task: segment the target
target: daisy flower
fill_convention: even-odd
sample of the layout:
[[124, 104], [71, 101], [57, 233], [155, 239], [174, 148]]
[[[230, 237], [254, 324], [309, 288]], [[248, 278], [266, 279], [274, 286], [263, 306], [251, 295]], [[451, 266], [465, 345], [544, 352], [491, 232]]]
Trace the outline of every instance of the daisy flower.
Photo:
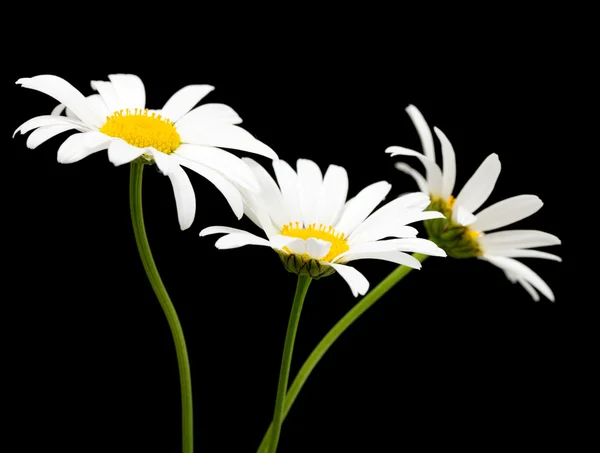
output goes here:
[[266, 239], [243, 230], [221, 226], [208, 227], [200, 232], [200, 236], [218, 233], [226, 233], [214, 243], [218, 249], [229, 249], [251, 244], [272, 247], [279, 255], [287, 271], [317, 279], [337, 272], [345, 279], [355, 297], [367, 293], [370, 283], [361, 273], [346, 263], [360, 259], [379, 259], [419, 269], [421, 265], [419, 261], [405, 252], [417, 252], [429, 255], [445, 256], [445, 252], [432, 242], [425, 239], [417, 238], [417, 229], [406, 225], [418, 221], [444, 217], [440, 212], [423, 212], [430, 202], [429, 196], [421, 193], [407, 194], [392, 201], [373, 212], [391, 190], [391, 185], [383, 180], [363, 189], [353, 198], [346, 201], [349, 183], [346, 169], [336, 165], [330, 165], [324, 175], [316, 163], [306, 159], [298, 159], [296, 171], [284, 161], [272, 161], [277, 183], [270, 175], [266, 169], [251, 159], [243, 158], [254, 172], [260, 186], [259, 194], [252, 193], [242, 188], [245, 205], [245, 214], [266, 233]]
[[554, 294], [548, 285], [530, 268], [514, 258], [540, 258], [561, 261], [559, 256], [531, 248], [561, 244], [560, 239], [552, 234], [536, 230], [509, 230], [490, 232], [514, 223], [532, 215], [542, 207], [542, 202], [536, 195], [520, 195], [505, 199], [477, 212], [493, 191], [501, 170], [501, 165], [497, 154], [493, 153], [487, 157], [457, 195], [453, 197], [456, 173], [454, 149], [445, 134], [436, 127], [432, 128], [440, 141], [443, 166], [441, 170], [436, 161], [433, 137], [430, 128], [419, 110], [411, 104], [406, 110], [412, 121], [420, 138], [424, 153], [393, 145], [385, 151], [393, 156], [401, 155], [417, 157], [425, 167], [425, 176], [403, 163], [396, 163], [396, 168], [414, 178], [421, 191], [431, 196], [431, 205], [428, 209], [443, 212], [445, 219], [424, 222], [430, 238], [446, 251], [448, 255], [457, 258], [475, 257], [487, 261], [500, 268], [511, 282], [519, 282], [535, 301], [539, 300], [538, 291], [554, 302]]
[[[173, 188], [181, 230], [189, 228], [194, 220], [196, 203], [193, 187], [182, 166], [190, 169], [209, 180], [225, 197], [239, 219], [243, 214], [243, 201], [237, 186], [250, 190], [258, 190], [258, 185], [251, 170], [236, 156], [217, 147], [237, 149], [277, 159], [274, 151], [237, 125], [242, 121], [233, 109], [224, 104], [210, 103], [195, 107], [215, 87], [208, 85], [189, 85], [174, 93], [161, 110], [146, 109], [145, 87], [140, 78], [131, 74], [108, 75], [109, 81], [91, 81], [91, 87], [98, 93], [86, 97], [64, 79], [53, 75], [42, 75], [17, 80], [18, 85], [45, 93], [61, 102], [50, 115], [38, 116], [27, 121], [14, 132], [26, 133], [33, 130], [27, 141], [27, 146], [33, 149], [58, 134], [74, 130], [79, 132], [68, 137], [59, 148], [56, 159], [61, 163], [73, 163], [101, 150], [108, 149], [108, 159], [115, 165], [122, 165], [138, 159], [143, 162], [156, 164], [161, 173], [169, 177]], [[66, 117], [60, 114], [66, 110]]]

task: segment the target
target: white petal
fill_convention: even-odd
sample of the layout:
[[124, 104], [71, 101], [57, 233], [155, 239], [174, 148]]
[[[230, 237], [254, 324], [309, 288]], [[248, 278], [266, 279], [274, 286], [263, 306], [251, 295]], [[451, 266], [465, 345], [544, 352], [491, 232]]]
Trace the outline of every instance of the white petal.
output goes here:
[[251, 191], [258, 192], [260, 189], [257, 179], [250, 167], [238, 157], [228, 152], [218, 148], [197, 145], [181, 144], [175, 152], [179, 156], [207, 166], [219, 172], [229, 179], [245, 187]]
[[206, 236], [214, 234], [224, 233], [228, 234], [229, 233], [246, 233], [246, 231], [240, 229], [223, 226], [212, 226], [210, 227], [204, 228], [199, 234], [199, 236]]
[[323, 179], [321, 171], [318, 165], [313, 161], [306, 159], [298, 159], [297, 164], [297, 172], [302, 218], [305, 225], [316, 223], [316, 215], [319, 195], [321, 190]]
[[183, 116], [177, 121], [177, 125], [189, 123], [188, 126], [193, 127], [194, 124], [199, 125], [209, 123], [223, 123], [233, 125], [241, 123], [243, 121], [236, 112], [230, 107], [224, 104], [216, 103], [209, 103], [197, 107]]
[[80, 121], [80, 119], [72, 110], [67, 107], [65, 110], [65, 113], [66, 117], [77, 121]]
[[369, 283], [367, 279], [358, 271], [355, 268], [341, 264], [329, 263], [329, 265], [333, 267], [348, 284], [355, 298], [356, 296], [366, 294], [369, 288]]
[[174, 159], [172, 155], [166, 154], [157, 150], [158, 149], [148, 148], [148, 154], [152, 155], [157, 166], [161, 173], [166, 176], [170, 176], [173, 169], [179, 166], [177, 159]]
[[493, 252], [494, 256], [502, 256], [516, 258], [528, 257], [535, 258], [546, 259], [555, 261], [562, 262], [562, 258], [554, 254], [549, 253], [541, 251], [528, 249], [498, 249]]
[[472, 213], [465, 209], [461, 206], [455, 204], [453, 209], [452, 216], [455, 222], [461, 225], [466, 226], [473, 224], [477, 219]]
[[113, 87], [120, 102], [120, 108], [125, 108], [136, 109], [134, 108], [145, 109], [146, 97], [144, 84], [138, 76], [131, 74], [111, 74], [108, 77], [111, 82]]
[[430, 203], [430, 199], [429, 195], [421, 192], [409, 192], [411, 193], [406, 193], [399, 196], [393, 201], [394, 205], [394, 209], [408, 209], [423, 210], [427, 208]]
[[353, 198], [346, 203], [341, 217], [335, 226], [336, 231], [345, 233], [346, 237], [352, 233], [356, 227], [364, 221], [385, 198], [391, 189], [391, 184], [385, 181], [381, 181], [370, 185], [363, 189]]
[[370, 255], [379, 253], [396, 252], [416, 252], [434, 256], [446, 256], [445, 252], [430, 241], [425, 239], [394, 239], [362, 243], [352, 247], [347, 251], [337, 256], [333, 261], [338, 262], [346, 262], [365, 257], [374, 257]]
[[525, 279], [521, 278], [517, 278], [516, 280], [530, 295], [535, 302], [538, 302], [540, 299], [539, 295], [532, 285], [528, 283]]
[[[244, 191], [245, 190], [243, 187], [239, 187], [240, 191], [242, 195], [242, 200], [244, 203], [244, 215], [250, 219], [255, 225], [264, 230], [261, 223], [260, 218], [256, 214], [252, 205], [248, 200]], [[267, 236], [268, 238], [268, 233]]]
[[293, 237], [276, 234], [269, 238], [272, 247], [276, 249], [284, 251], [284, 247], [286, 247], [294, 253], [302, 254], [305, 253], [306, 249], [305, 241], [301, 239]]
[[139, 148], [131, 145], [119, 138], [113, 138], [108, 148], [108, 157], [110, 162], [117, 166], [131, 162], [146, 152], [145, 148]]
[[201, 164], [187, 160], [187, 159], [178, 158], [179, 164], [187, 167], [204, 177], [214, 185], [225, 197], [237, 218], [239, 219], [243, 216], [244, 210], [244, 206], [242, 197], [238, 189], [229, 181], [217, 172]]
[[504, 249], [525, 248], [529, 248], [556, 245], [561, 243], [560, 239], [554, 235], [542, 231], [534, 230], [507, 230], [503, 231], [485, 234], [478, 239], [480, 244], [488, 251]]
[[51, 111], [51, 115], [54, 116], [61, 116], [66, 107], [64, 104], [59, 104]]
[[[306, 253], [306, 243], [304, 240], [297, 238], [293, 238], [296, 240], [288, 241], [286, 242], [285, 247], [287, 247], [291, 253], [301, 255], [305, 253]], [[279, 249], [283, 249], [283, 247], [278, 247]], [[271, 239], [271, 242], [273, 242], [273, 239]], [[277, 236], [278, 238], [282, 236]]]
[[[93, 113], [99, 118], [103, 120], [111, 114], [101, 96], [96, 94], [86, 97], [86, 101], [88, 106]], [[67, 109], [65, 113], [67, 117], [75, 120], [80, 121], [79, 117], [70, 109], [63, 104], [59, 104], [58, 106], [53, 109], [51, 115], [62, 115], [63, 110]]]
[[404, 163], [399, 162], [395, 164], [395, 168], [407, 174], [413, 178], [416, 182], [418, 186], [420, 191], [429, 194], [429, 189], [427, 181], [420, 173], [408, 165]]
[[104, 122], [94, 114], [88, 106], [85, 97], [75, 88], [70, 83], [59, 77], [52, 75], [41, 75], [30, 78], [25, 78], [19, 79], [16, 83], [22, 85], [23, 87], [33, 89], [44, 93], [54, 98], [72, 111], [86, 124], [94, 127], [98, 127]]
[[85, 151], [82, 145], [83, 143], [83, 135], [84, 134], [80, 133], [69, 136], [61, 145], [58, 150], [57, 155], [57, 161], [60, 163], [71, 163], [81, 159], [76, 158], [72, 160], [71, 159], [72, 156], [78, 156], [83, 155]]
[[32, 118], [21, 125], [14, 131], [13, 138], [18, 133], [24, 134], [34, 129], [41, 127], [63, 125], [72, 125], [76, 129], [82, 131], [89, 131], [91, 130], [88, 125], [76, 120], [61, 116], [49, 115], [45, 115]]
[[279, 160], [274, 160], [272, 163], [279, 186], [281, 190], [282, 198], [282, 203], [288, 217], [293, 222], [302, 220], [302, 216], [298, 191], [297, 175], [291, 166], [287, 162]]
[[493, 153], [487, 157], [462, 189], [456, 198], [455, 206], [460, 206], [471, 213], [474, 213], [488, 198], [493, 190], [501, 170], [501, 165], [497, 154]]
[[[260, 218], [256, 213], [253, 207], [252, 203], [249, 202], [246, 196], [243, 188], [240, 188], [240, 192], [242, 193], [242, 197], [244, 204], [244, 215], [248, 217], [252, 222], [260, 228], [264, 230]], [[266, 235], [269, 236], [269, 234]], [[271, 223], [272, 225], [272, 220]]]
[[67, 164], [76, 162], [96, 152], [106, 149], [111, 142], [111, 138], [99, 132], [93, 131], [73, 135], [66, 139], [59, 149], [57, 155], [57, 161], [60, 163]]
[[424, 254], [432, 256], [436, 256], [445, 257], [446, 255], [445, 251], [437, 246], [436, 244], [429, 240], [422, 238], [411, 238], [409, 239], [394, 239], [389, 241], [397, 245], [399, 251], [411, 252], [415, 252]]
[[[438, 218], [444, 218], [443, 214], [436, 211], [420, 211], [429, 204], [429, 197], [421, 192], [404, 195], [392, 201], [376, 211], [361, 224], [354, 231], [348, 238], [348, 244], [353, 245], [363, 242], [373, 241], [390, 236], [394, 236], [398, 228], [413, 222], [429, 219]], [[411, 206], [417, 205], [416, 209]]]
[[350, 250], [340, 254], [333, 259], [334, 262], [343, 262], [350, 261], [356, 258], [350, 258], [356, 255], [390, 252], [396, 252], [400, 250], [400, 246], [395, 241], [390, 239], [391, 240], [365, 242], [351, 246], [350, 245]]
[[408, 210], [397, 216], [396, 223], [400, 225], [405, 225], [416, 222], [421, 221], [433, 219], [444, 218], [445, 216], [441, 213], [437, 211], [428, 211]]
[[[285, 225], [292, 221], [284, 207], [283, 197], [280, 189], [275, 181], [267, 171], [259, 164], [255, 161], [249, 158], [242, 158], [242, 161], [250, 167], [258, 181], [260, 188], [260, 197], [247, 197], [250, 203], [256, 198], [261, 199], [268, 214], [278, 226], [280, 230]], [[252, 203], [254, 210], [254, 205], [257, 203]]]
[[402, 227], [395, 229], [393, 233], [393, 234], [388, 235], [390, 236], [398, 238], [412, 238], [417, 237], [419, 231], [415, 228], [410, 226], [402, 226]]
[[63, 132], [74, 129], [75, 125], [56, 125], [52, 126], [42, 127], [33, 131], [29, 136], [26, 142], [26, 146], [31, 149], [34, 149], [51, 138]]
[[178, 164], [172, 164], [168, 176], [173, 187], [179, 223], [182, 231], [188, 229], [192, 224], [195, 216], [196, 206], [196, 200], [193, 187], [187, 174]]
[[317, 207], [316, 220], [316, 224], [322, 224], [326, 226], [333, 225], [337, 222], [344, 206], [346, 199], [349, 185], [347, 172], [343, 167], [335, 165], [329, 165], [323, 179]]
[[516, 222], [530, 216], [536, 212], [543, 206], [543, 202], [536, 195], [519, 195], [498, 202], [488, 207], [477, 214], [477, 220], [472, 224], [472, 228], [478, 231], [487, 231], [496, 229]]
[[375, 259], [392, 262], [396, 264], [402, 265], [416, 269], [421, 269], [421, 262], [409, 254], [398, 251], [386, 251], [384, 252], [363, 252], [355, 254], [351, 254], [344, 257], [343, 263], [347, 263], [353, 261], [361, 259]]
[[267, 240], [247, 232], [242, 232], [238, 233], [232, 233], [222, 237], [216, 241], [215, 246], [219, 249], [229, 249], [241, 247], [247, 245], [257, 245], [271, 247], [271, 243]]
[[487, 255], [487, 254], [480, 258], [486, 260], [500, 268], [506, 272], [516, 274], [517, 280], [522, 279], [538, 290], [550, 300], [554, 302], [554, 294], [550, 288], [532, 269], [520, 262], [511, 258], [505, 257]]
[[244, 204], [244, 213], [255, 223], [264, 230], [264, 231], [269, 238], [279, 234], [281, 231], [281, 227], [275, 224], [272, 217], [269, 213], [269, 210], [266, 205], [265, 200], [261, 195], [260, 197], [242, 187], [240, 187]]
[[331, 242], [326, 241], [314, 238], [308, 238], [305, 242], [306, 249], [306, 253], [311, 257], [318, 260], [324, 257], [329, 251], [331, 247]]
[[366, 253], [381, 252], [398, 251], [400, 247], [391, 240], [386, 240], [384, 241], [374, 241], [366, 242], [351, 246], [349, 250], [335, 257], [333, 261], [336, 262], [340, 261], [345, 262], [347, 256], [358, 254]]
[[[91, 81], [91, 85], [92, 89], [96, 90], [102, 98], [108, 109], [112, 113], [118, 111], [127, 107], [121, 100], [118, 96], [116, 91], [111, 82], [105, 81]], [[143, 108], [145, 106], [136, 106], [139, 108]]]
[[436, 127], [434, 127], [434, 131], [440, 141], [441, 145], [443, 166], [442, 194], [443, 200], [447, 199], [453, 193], [456, 176], [456, 164], [455, 153], [452, 144], [444, 133]]
[[190, 85], [181, 89], [172, 95], [170, 99], [167, 101], [162, 109], [162, 115], [168, 118], [173, 122], [177, 121], [189, 112], [209, 93], [214, 90], [214, 87], [210, 85]]
[[107, 116], [110, 116], [113, 112], [109, 111], [109, 109], [101, 96], [97, 94], [87, 96], [86, 100], [89, 108], [104, 122]]
[[182, 123], [177, 128], [183, 143], [229, 148], [241, 150], [265, 156], [274, 159], [278, 158], [276, 153], [269, 147], [255, 138], [247, 131], [237, 126], [232, 125], [210, 124], [209, 127], [198, 127], [194, 124]]
[[413, 105], [410, 105], [405, 109], [414, 125], [420, 138], [424, 154], [429, 159], [435, 162], [435, 152], [434, 143], [430, 128], [420, 111]]
[[402, 155], [406, 156], [417, 157], [425, 167], [427, 176], [427, 181], [431, 195], [437, 197], [442, 197], [442, 172], [438, 165], [434, 161], [429, 159], [422, 154], [409, 149], [397, 146], [391, 146], [386, 149], [386, 152], [392, 156]]

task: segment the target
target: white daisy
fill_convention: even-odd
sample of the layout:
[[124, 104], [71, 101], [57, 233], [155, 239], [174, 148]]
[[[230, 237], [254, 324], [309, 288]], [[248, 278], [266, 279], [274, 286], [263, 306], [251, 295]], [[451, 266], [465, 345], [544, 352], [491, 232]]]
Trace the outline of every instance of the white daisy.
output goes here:
[[[27, 146], [32, 149], [64, 131], [75, 130], [80, 133], [69, 136], [58, 149], [57, 160], [61, 163], [73, 163], [101, 150], [108, 149], [108, 158], [115, 165], [121, 165], [139, 158], [146, 162], [155, 162], [162, 173], [170, 178], [174, 191], [179, 221], [182, 231], [191, 226], [195, 215], [195, 195], [191, 182], [181, 166], [187, 167], [209, 180], [225, 197], [239, 219], [243, 214], [243, 202], [237, 186], [250, 190], [258, 190], [258, 185], [251, 170], [237, 156], [216, 147], [238, 149], [277, 159], [276, 153], [237, 125], [242, 121], [233, 109], [223, 104], [206, 104], [193, 108], [215, 87], [208, 85], [190, 85], [179, 90], [168, 100], [161, 110], [148, 110], [145, 105], [145, 88], [139, 77], [129, 74], [113, 74], [108, 77], [110, 81], [91, 81], [91, 87], [99, 93], [86, 97], [64, 79], [53, 75], [42, 75], [17, 80], [17, 84], [50, 95], [61, 103], [50, 115], [38, 116], [22, 124], [15, 132], [25, 133], [34, 130], [27, 140]], [[60, 116], [65, 107], [67, 116]]]
[[271, 247], [278, 252], [283, 263], [290, 272], [321, 278], [337, 271], [346, 281], [355, 297], [368, 291], [369, 283], [361, 273], [345, 264], [355, 260], [368, 258], [389, 261], [418, 269], [422, 266], [418, 260], [405, 252], [417, 252], [429, 255], [445, 256], [445, 252], [429, 240], [416, 238], [417, 230], [406, 224], [426, 219], [443, 218], [439, 212], [422, 212], [430, 203], [429, 196], [421, 193], [408, 194], [393, 200], [374, 212], [373, 211], [390, 191], [392, 185], [382, 180], [363, 189], [353, 198], [346, 201], [349, 182], [346, 170], [338, 165], [330, 165], [324, 176], [314, 161], [303, 159], [297, 160], [297, 172], [285, 161], [273, 161], [277, 183], [262, 166], [250, 159], [244, 158], [255, 174], [261, 188], [258, 195], [243, 189], [246, 215], [265, 232], [268, 240], [242, 230], [220, 226], [209, 227], [200, 232], [200, 236], [218, 233], [227, 233], [214, 244], [220, 249], [229, 249], [251, 244]]
[[533, 257], [561, 261], [561, 257], [531, 248], [561, 244], [560, 238], [546, 232], [535, 230], [510, 230], [488, 233], [493, 230], [512, 224], [537, 212], [544, 205], [536, 195], [519, 195], [498, 202], [478, 212], [493, 191], [501, 169], [499, 158], [495, 153], [489, 155], [464, 186], [457, 196], [453, 196], [456, 175], [455, 154], [451, 143], [442, 131], [436, 127], [433, 128], [441, 144], [443, 171], [436, 163], [433, 137], [429, 127], [419, 110], [411, 104], [406, 110], [417, 130], [425, 154], [397, 146], [392, 146], [385, 150], [393, 156], [401, 155], [418, 157], [426, 169], [425, 177], [405, 163], [397, 163], [396, 168], [412, 176], [422, 192], [429, 194], [432, 202], [429, 208], [446, 214], [446, 220], [437, 220], [425, 222], [430, 238], [444, 249], [451, 256], [458, 258], [476, 257], [487, 261], [502, 269], [510, 281], [520, 283], [536, 302], [540, 299], [537, 290], [554, 302], [554, 295], [548, 285], [531, 269], [513, 258]]

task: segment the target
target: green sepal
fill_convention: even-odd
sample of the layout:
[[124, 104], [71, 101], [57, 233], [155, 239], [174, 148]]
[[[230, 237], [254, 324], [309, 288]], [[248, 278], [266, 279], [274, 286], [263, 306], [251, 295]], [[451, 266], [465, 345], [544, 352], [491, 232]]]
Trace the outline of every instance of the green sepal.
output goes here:
[[289, 254], [279, 251], [277, 251], [281, 261], [287, 271], [299, 275], [305, 275], [317, 280], [335, 273], [335, 269], [327, 264], [306, 256], [305, 255]]

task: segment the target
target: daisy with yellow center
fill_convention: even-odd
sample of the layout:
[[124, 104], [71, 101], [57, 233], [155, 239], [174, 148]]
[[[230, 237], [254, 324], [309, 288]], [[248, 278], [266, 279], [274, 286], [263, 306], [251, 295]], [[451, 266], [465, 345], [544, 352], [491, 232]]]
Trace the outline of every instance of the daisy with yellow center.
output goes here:
[[[211, 103], [193, 108], [215, 88], [209, 85], [190, 85], [179, 90], [167, 101], [161, 110], [150, 110], [145, 106], [146, 98], [144, 85], [138, 76], [128, 74], [112, 74], [107, 81], [91, 81], [91, 87], [99, 93], [86, 97], [64, 79], [53, 75], [44, 75], [20, 79], [16, 83], [24, 87], [43, 92], [53, 97], [61, 103], [50, 115], [36, 117], [22, 124], [15, 132], [25, 133], [32, 131], [26, 144], [31, 150], [60, 133], [74, 130], [79, 132], [68, 137], [58, 149], [57, 160], [61, 163], [74, 163], [96, 152], [107, 149], [109, 160], [115, 165], [122, 165], [138, 159], [148, 163], [154, 162], [162, 173], [170, 178], [174, 192], [181, 230], [189, 228], [194, 220], [196, 203], [194, 191], [188, 176], [182, 167], [188, 168], [209, 180], [225, 197], [239, 219], [243, 214], [243, 202], [238, 186], [250, 190], [258, 190], [258, 185], [251, 170], [239, 158], [219, 147], [241, 150], [277, 159], [274, 151], [237, 125], [242, 121], [233, 109], [223, 104]], [[66, 116], [61, 115], [66, 109]]]
[[411, 104], [406, 110], [415, 126], [423, 148], [423, 153], [397, 146], [391, 146], [385, 151], [393, 156], [403, 155], [417, 157], [425, 168], [425, 176], [403, 163], [396, 163], [396, 168], [413, 177], [422, 192], [431, 195], [431, 204], [428, 209], [441, 212], [445, 215], [445, 219], [426, 221], [425, 225], [432, 240], [445, 249], [448, 255], [457, 258], [476, 257], [487, 261], [502, 269], [510, 281], [520, 283], [535, 301], [539, 300], [538, 291], [554, 302], [554, 295], [548, 285], [530, 268], [514, 258], [539, 258], [561, 261], [557, 255], [531, 249], [537, 247], [561, 244], [560, 239], [552, 234], [536, 230], [508, 230], [497, 232], [489, 232], [516, 222], [532, 215], [542, 207], [542, 202], [536, 195], [519, 195], [498, 202], [478, 212], [492, 193], [500, 173], [501, 167], [497, 153], [490, 154], [467, 182], [457, 196], [453, 196], [456, 174], [455, 154], [451, 143], [444, 133], [436, 127], [432, 128], [441, 143], [443, 170], [437, 165], [433, 137], [430, 129], [421, 112]]
[[363, 295], [368, 291], [369, 283], [361, 273], [346, 263], [360, 259], [379, 259], [419, 269], [421, 265], [419, 261], [405, 252], [420, 252], [428, 255], [445, 256], [444, 252], [432, 242], [425, 239], [417, 238], [417, 230], [406, 225], [413, 222], [444, 217], [439, 212], [423, 212], [430, 202], [429, 196], [421, 193], [407, 194], [392, 201], [373, 212], [390, 191], [392, 185], [382, 180], [363, 189], [353, 198], [346, 201], [349, 183], [346, 169], [336, 165], [330, 165], [324, 175], [313, 161], [302, 159], [297, 160], [297, 171], [284, 161], [272, 161], [277, 183], [262, 166], [250, 159], [244, 158], [245, 162], [252, 168], [260, 187], [258, 195], [240, 187], [244, 197], [246, 215], [265, 232], [267, 239], [239, 229], [221, 226], [209, 227], [200, 232], [201, 236], [218, 233], [227, 233], [214, 244], [220, 249], [229, 249], [251, 244], [271, 247], [277, 251], [285, 267], [291, 272], [317, 279], [338, 272], [347, 282], [354, 296]]

